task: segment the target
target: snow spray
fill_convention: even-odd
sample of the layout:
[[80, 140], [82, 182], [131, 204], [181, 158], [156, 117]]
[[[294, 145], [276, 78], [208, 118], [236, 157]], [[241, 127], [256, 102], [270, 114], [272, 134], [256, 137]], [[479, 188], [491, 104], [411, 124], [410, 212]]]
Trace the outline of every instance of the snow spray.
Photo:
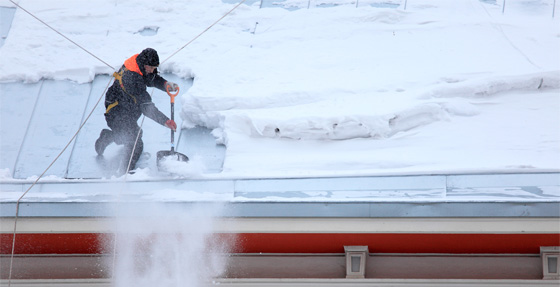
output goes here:
[[113, 247], [115, 253], [112, 257], [113, 275], [114, 287], [144, 287], [163, 286], [167, 287], [184, 286], [196, 287], [206, 285], [225, 271], [228, 247], [226, 242], [217, 239], [213, 234], [214, 219], [220, 214], [220, 204], [192, 204], [178, 203], [131, 202], [119, 204], [119, 214], [116, 219]]

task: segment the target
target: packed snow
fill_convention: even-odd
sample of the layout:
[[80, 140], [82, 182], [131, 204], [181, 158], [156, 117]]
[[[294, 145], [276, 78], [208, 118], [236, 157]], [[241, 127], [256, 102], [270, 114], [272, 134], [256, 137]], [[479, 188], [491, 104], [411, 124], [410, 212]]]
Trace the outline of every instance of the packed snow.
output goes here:
[[[227, 147], [222, 172], [213, 177], [286, 177], [474, 172], [558, 171], [560, 166], [560, 26], [557, 7], [553, 0], [456, 0], [316, 1], [289, 0], [272, 2], [248, 1], [238, 6], [238, 2], [227, 0], [155, 1], [130, 0], [64, 1], [21, 0], [16, 2], [34, 15], [96, 56], [92, 56], [18, 8], [8, 35], [0, 51], [0, 81], [33, 83], [43, 79], [68, 80], [84, 83], [101, 74], [108, 75], [120, 67], [125, 59], [147, 47], [155, 48], [161, 57], [160, 71], [194, 79], [194, 85], [180, 96], [180, 115], [184, 128], [200, 126], [212, 129], [217, 142]], [[141, 171], [131, 177], [151, 178], [153, 172]], [[200, 175], [191, 167], [185, 167], [187, 177]], [[10, 170], [0, 170], [0, 178], [9, 179]], [[0, 0], [0, 6], [15, 7], [10, 1]], [[103, 114], [97, 114], [90, 121], [104, 121]]]

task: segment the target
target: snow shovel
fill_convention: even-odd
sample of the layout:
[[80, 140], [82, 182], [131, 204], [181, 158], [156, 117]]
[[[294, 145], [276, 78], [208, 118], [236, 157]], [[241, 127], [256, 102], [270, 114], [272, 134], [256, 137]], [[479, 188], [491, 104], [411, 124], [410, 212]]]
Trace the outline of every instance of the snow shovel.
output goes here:
[[[186, 162], [189, 160], [187, 156], [181, 153], [175, 152], [174, 137], [174, 133], [175, 133], [173, 129], [171, 129], [171, 149], [167, 150], [157, 151], [157, 162], [158, 170], [162, 171], [166, 171], [164, 167], [160, 164], [165, 160], [172, 160], [180, 162]], [[169, 87], [166, 87], [166, 93], [170, 96], [171, 114], [171, 120], [174, 120], [174, 108], [175, 98], [179, 92], [179, 87], [174, 94], [169, 91]]]

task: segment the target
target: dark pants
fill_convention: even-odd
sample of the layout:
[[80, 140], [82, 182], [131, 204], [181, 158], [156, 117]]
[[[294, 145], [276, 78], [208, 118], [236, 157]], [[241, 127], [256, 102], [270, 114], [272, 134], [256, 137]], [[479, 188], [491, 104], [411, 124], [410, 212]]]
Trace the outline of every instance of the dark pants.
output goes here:
[[125, 149], [124, 156], [123, 168], [127, 169], [130, 159], [130, 166], [129, 170], [135, 169], [136, 164], [143, 151], [142, 130], [137, 124], [137, 120], [130, 117], [114, 116], [114, 112], [110, 114], [105, 114], [106, 121], [108, 126], [111, 130], [111, 138], [117, 145], [124, 145]]

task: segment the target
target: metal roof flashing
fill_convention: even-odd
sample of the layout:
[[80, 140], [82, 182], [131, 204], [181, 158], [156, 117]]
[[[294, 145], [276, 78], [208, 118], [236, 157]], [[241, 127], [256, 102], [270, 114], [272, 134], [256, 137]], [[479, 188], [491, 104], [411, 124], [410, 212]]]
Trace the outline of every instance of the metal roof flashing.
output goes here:
[[[534, 174], [435, 175], [356, 177], [320, 178], [183, 180], [163, 181], [76, 181], [41, 183], [32, 188], [20, 202], [19, 216], [42, 217], [96, 217], [113, 216], [116, 208], [129, 209], [129, 213], [142, 212], [140, 206], [159, 204], [169, 207], [186, 208], [203, 205], [221, 205], [221, 217], [349, 217], [353, 218], [388, 217], [560, 217], [560, 173], [536, 173]], [[1, 185], [0, 217], [14, 217], [17, 201], [31, 183], [10, 183]]]

